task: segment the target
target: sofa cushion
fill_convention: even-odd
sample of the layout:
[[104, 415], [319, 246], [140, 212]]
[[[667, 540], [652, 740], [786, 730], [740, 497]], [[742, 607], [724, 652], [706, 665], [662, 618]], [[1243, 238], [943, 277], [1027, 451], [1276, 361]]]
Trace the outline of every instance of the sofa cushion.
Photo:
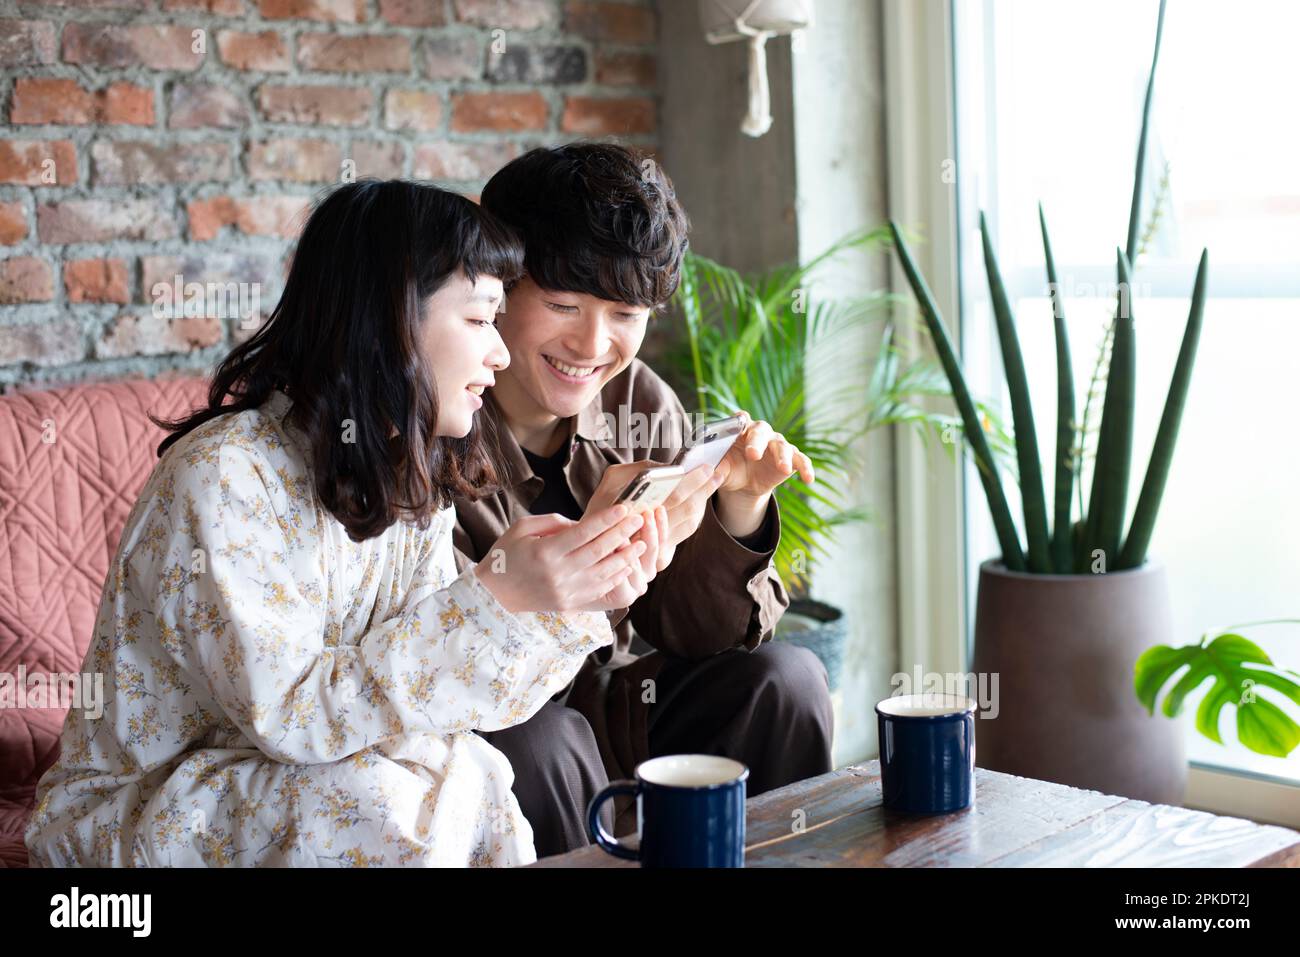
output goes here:
[[[151, 422], [146, 413], [172, 419], [206, 404], [206, 377], [182, 376], [165, 379], [92, 383], [51, 390], [19, 391], [0, 397], [0, 673], [15, 683], [23, 670], [31, 687], [34, 675], [79, 672], [90, 640], [107, 572], [127, 517], [156, 461], [156, 447], [166, 433]], [[7, 813], [20, 803], [11, 795], [27, 793], [56, 758], [66, 708], [54, 707], [0, 708], [0, 796], [0, 844], [9, 839]], [[9, 859], [13, 848], [0, 847], [0, 858]]]
[[0, 868], [24, 868], [28, 866], [28, 857], [24, 839], [24, 833], [34, 807], [34, 785], [10, 788], [0, 787]]

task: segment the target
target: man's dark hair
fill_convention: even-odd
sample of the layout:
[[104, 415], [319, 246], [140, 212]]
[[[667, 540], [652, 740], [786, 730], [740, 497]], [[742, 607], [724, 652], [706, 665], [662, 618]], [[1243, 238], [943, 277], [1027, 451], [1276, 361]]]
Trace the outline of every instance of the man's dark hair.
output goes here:
[[[153, 420], [171, 433], [158, 447], [159, 456], [186, 433], [217, 416], [259, 407], [276, 387], [287, 391], [293, 401], [289, 419], [308, 436], [317, 498], [346, 528], [354, 542], [377, 536], [401, 517], [411, 517], [425, 528], [432, 512], [451, 504], [453, 495], [478, 497], [498, 482], [493, 460], [496, 438], [485, 416], [475, 416], [471, 430], [463, 439], [437, 435], [438, 389], [419, 346], [425, 302], [459, 270], [473, 283], [481, 274], [512, 282], [522, 274], [523, 246], [513, 231], [465, 197], [421, 182], [362, 180], [336, 188], [316, 204], [298, 240], [284, 291], [268, 320], [250, 339], [236, 346], [217, 367], [209, 390], [207, 407], [174, 421]], [[354, 441], [341, 441], [343, 422], [354, 421]]]
[[513, 227], [524, 239], [526, 273], [542, 288], [589, 294], [605, 300], [645, 306], [662, 306], [676, 290], [687, 245], [688, 220], [677, 199], [671, 182], [656, 160], [637, 149], [614, 144], [574, 143], [533, 149], [504, 166], [487, 183], [481, 195], [482, 206]]

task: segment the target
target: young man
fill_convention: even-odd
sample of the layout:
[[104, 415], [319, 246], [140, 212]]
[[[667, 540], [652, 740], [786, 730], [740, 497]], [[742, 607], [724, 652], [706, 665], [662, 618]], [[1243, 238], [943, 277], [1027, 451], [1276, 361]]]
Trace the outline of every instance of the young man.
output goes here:
[[[668, 500], [667, 544], [659, 549], [656, 574], [629, 608], [611, 612], [616, 645], [592, 654], [572, 684], [522, 725], [482, 734], [508, 757], [515, 772], [513, 790], [532, 828], [539, 858], [589, 844], [585, 818], [589, 800], [612, 778], [630, 778], [637, 763], [665, 753], [710, 753], [734, 757], [749, 766], [748, 796], [831, 770], [832, 712], [825, 669], [810, 651], [769, 640], [789, 598], [771, 562], [781, 530], [773, 489], [797, 471], [805, 483], [815, 480], [810, 461], [765, 422], [752, 420], [718, 468], [693, 470]], [[512, 361], [497, 375], [482, 412], [496, 429], [503, 468], [500, 492], [486, 499], [457, 501], [456, 558], [462, 566], [481, 560], [504, 529], [519, 516], [554, 512], [576, 521], [596, 494], [607, 502], [646, 464], [667, 463], [688, 440], [693, 423], [672, 389], [636, 356], [652, 317], [676, 290], [689, 227], [669, 180], [656, 163], [623, 146], [583, 143], [532, 150], [499, 170], [482, 192], [482, 205], [515, 228], [525, 241], [525, 277], [509, 289], [498, 324]], [[636, 831], [636, 804], [620, 798], [613, 830], [619, 836]], [[652, 649], [639, 656], [632, 646], [637, 637]]]

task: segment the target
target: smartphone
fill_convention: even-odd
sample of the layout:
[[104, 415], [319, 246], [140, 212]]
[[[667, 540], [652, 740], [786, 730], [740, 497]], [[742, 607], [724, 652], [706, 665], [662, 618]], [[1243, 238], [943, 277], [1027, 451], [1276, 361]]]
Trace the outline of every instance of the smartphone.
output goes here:
[[744, 414], [738, 413], [726, 418], [704, 424], [697, 429], [689, 445], [683, 448], [674, 460], [672, 464], [683, 468], [684, 472], [689, 472], [701, 465], [716, 467], [725, 456], [745, 427], [745, 419]]
[[627, 504], [631, 512], [638, 512], [652, 510], [664, 502], [672, 492], [685, 474], [685, 470], [680, 466], [668, 465], [649, 468], [639, 473], [624, 489], [613, 504]]

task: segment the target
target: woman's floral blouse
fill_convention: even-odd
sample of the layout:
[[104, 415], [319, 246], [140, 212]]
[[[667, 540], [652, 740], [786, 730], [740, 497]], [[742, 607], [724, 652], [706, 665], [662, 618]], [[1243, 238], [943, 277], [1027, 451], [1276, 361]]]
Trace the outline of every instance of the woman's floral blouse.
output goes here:
[[105, 708], [98, 721], [75, 709], [65, 719], [60, 760], [43, 775], [25, 840], [34, 866], [519, 865], [535, 861], [531, 829], [511, 791], [513, 772], [506, 758], [472, 729], [494, 730], [524, 722], [570, 681], [590, 652], [614, 640], [604, 614], [509, 613], [469, 568], [457, 578], [452, 549], [453, 508], [440, 511], [425, 531], [401, 521], [373, 539], [355, 544], [338, 521], [315, 504], [306, 444], [284, 416], [292, 400], [277, 390], [260, 409], [216, 417], [175, 442], [155, 468], [122, 531], [83, 670], [104, 675]]

